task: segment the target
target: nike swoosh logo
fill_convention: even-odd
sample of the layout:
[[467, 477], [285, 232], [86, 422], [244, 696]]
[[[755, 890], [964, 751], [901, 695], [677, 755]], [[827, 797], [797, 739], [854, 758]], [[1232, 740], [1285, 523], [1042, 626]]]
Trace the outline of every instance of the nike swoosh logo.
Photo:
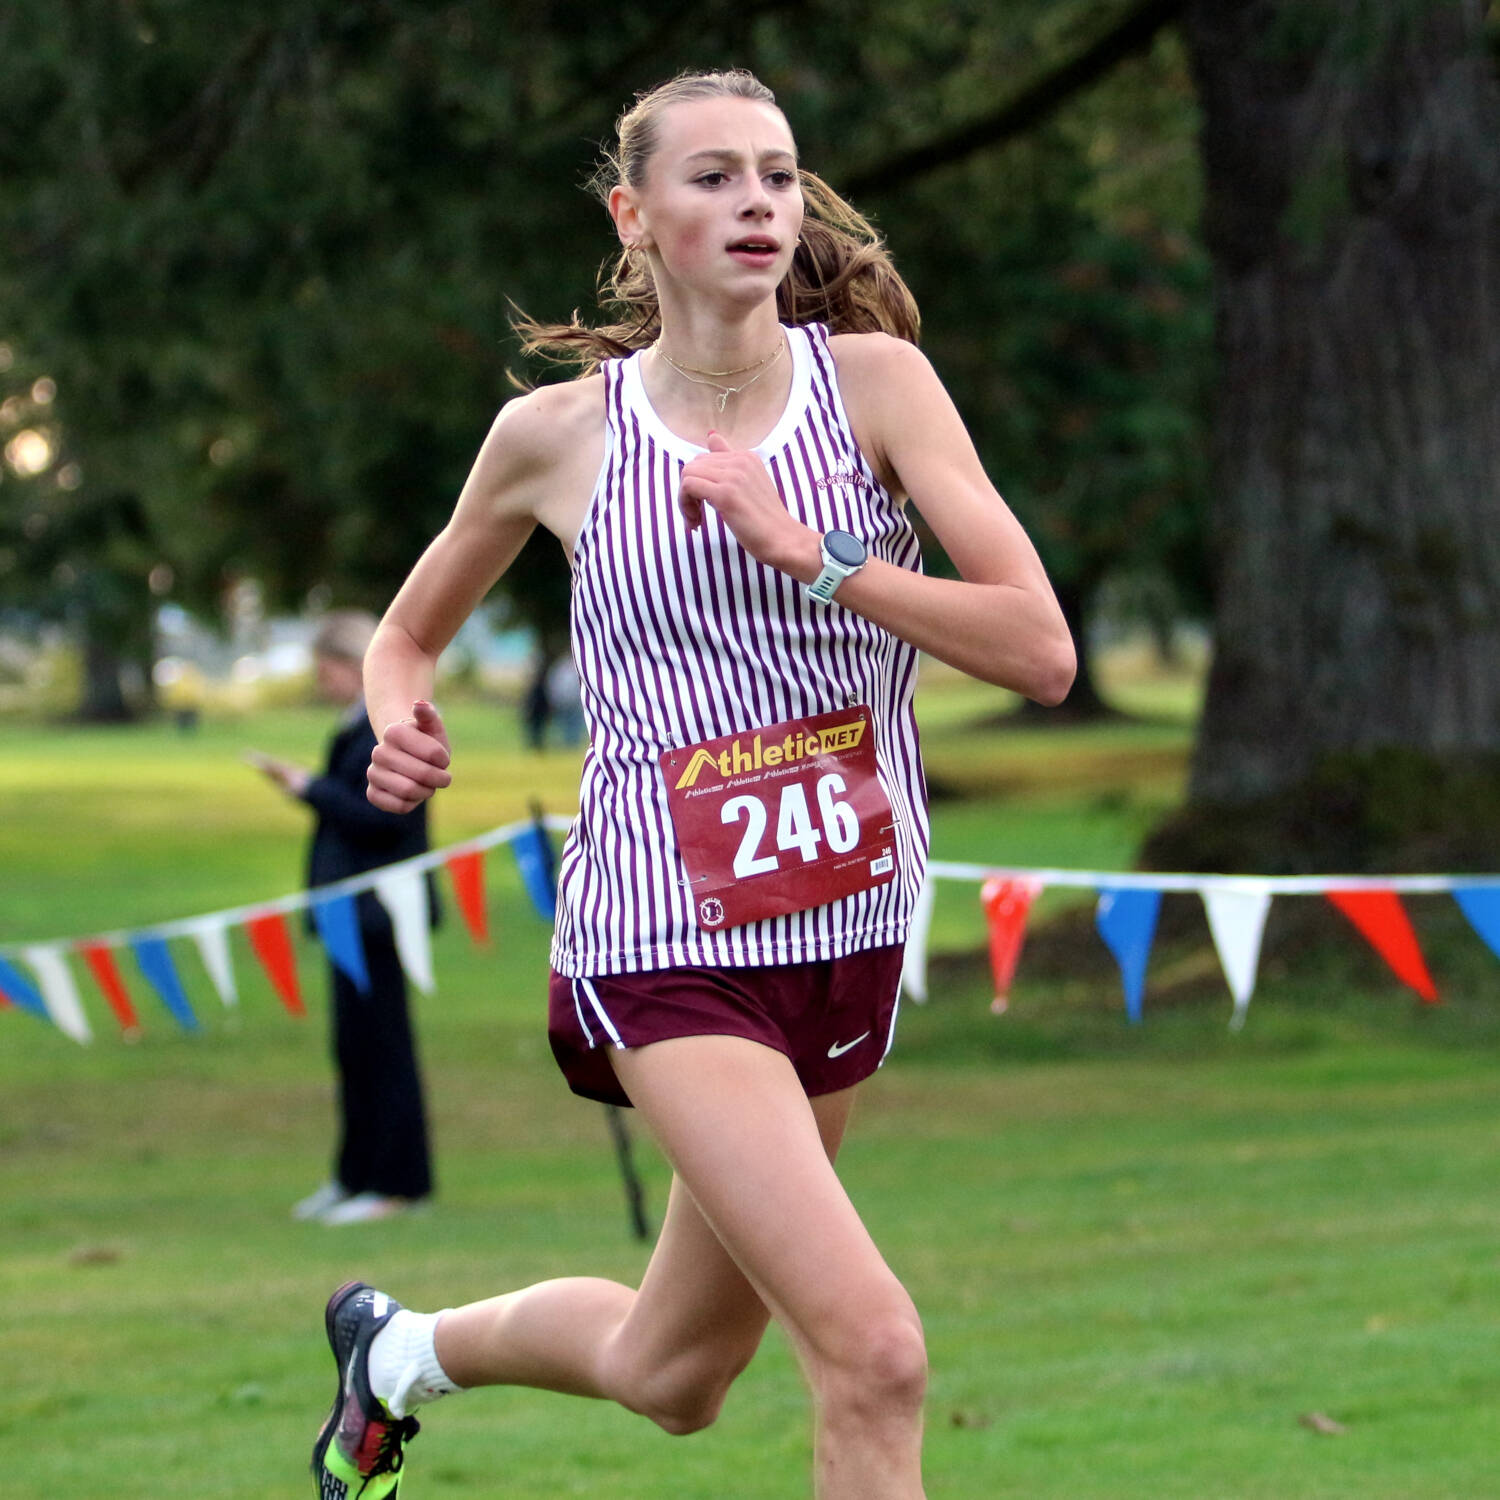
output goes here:
[[830, 1046], [827, 1053], [829, 1059], [836, 1059], [869, 1037], [871, 1033], [868, 1029], [866, 1032], [846, 1043], [836, 1043]]

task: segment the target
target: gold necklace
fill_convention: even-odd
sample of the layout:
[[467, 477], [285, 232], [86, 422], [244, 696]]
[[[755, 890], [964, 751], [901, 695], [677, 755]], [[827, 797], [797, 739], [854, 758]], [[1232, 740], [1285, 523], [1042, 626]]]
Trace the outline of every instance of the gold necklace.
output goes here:
[[658, 352], [681, 372], [690, 372], [702, 376], [716, 378], [742, 374], [755, 369], [773, 359], [779, 351], [780, 343], [777, 348], [753, 362], [743, 366], [725, 370], [710, 370], [686, 365], [671, 359], [658, 345]]
[[[784, 338], [778, 342], [774, 351], [759, 361], [736, 370], [716, 372], [694, 372], [696, 367], [685, 367], [666, 354], [658, 342], [655, 346], [656, 352], [675, 370], [691, 383], [708, 386], [720, 392], [717, 401], [718, 411], [722, 414], [725, 410], [729, 396], [739, 393], [747, 389], [771, 369], [780, 357], [785, 346]], [[726, 375], [737, 374], [750, 369], [757, 369], [756, 374], [738, 386], [726, 386], [714, 379], [698, 378], [702, 375]]]

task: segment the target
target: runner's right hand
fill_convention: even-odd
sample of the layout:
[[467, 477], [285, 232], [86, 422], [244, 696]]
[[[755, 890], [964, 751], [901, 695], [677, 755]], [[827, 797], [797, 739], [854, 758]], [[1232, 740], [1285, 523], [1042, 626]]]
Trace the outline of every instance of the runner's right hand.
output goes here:
[[371, 763], [367, 773], [367, 800], [387, 812], [407, 813], [451, 783], [451, 751], [441, 716], [432, 704], [420, 700], [413, 704], [412, 715], [388, 726], [372, 754]]

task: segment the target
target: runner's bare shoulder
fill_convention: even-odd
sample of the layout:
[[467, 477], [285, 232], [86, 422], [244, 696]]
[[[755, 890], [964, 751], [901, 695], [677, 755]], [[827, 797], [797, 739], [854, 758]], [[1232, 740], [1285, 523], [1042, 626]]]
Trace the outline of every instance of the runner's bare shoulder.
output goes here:
[[497, 415], [477, 459], [466, 490], [508, 515], [525, 514], [540, 518], [549, 496], [578, 487], [576, 483], [590, 481], [602, 461], [604, 436], [604, 376], [596, 374], [574, 380], [541, 386], [506, 403]]
[[927, 357], [911, 342], [882, 332], [834, 334], [828, 344], [836, 365], [839, 387], [857, 442], [887, 488], [898, 494], [899, 486], [887, 449], [891, 426], [906, 422], [939, 385]]

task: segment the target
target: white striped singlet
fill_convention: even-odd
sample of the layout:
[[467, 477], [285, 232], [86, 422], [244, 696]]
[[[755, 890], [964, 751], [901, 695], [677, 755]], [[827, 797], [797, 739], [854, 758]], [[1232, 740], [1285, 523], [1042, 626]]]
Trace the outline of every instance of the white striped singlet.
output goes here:
[[[684, 462], [706, 451], [670, 432], [649, 404], [638, 355], [605, 363], [606, 454], [574, 549], [571, 606], [572, 641], [589, 737], [580, 786], [580, 809], [561, 857], [552, 967], [570, 978], [694, 965], [722, 967], [814, 961], [903, 941], [923, 875], [928, 836], [925, 790], [912, 700], [917, 668], [916, 649], [850, 611], [808, 600], [802, 583], [747, 554], [709, 505], [699, 530], [689, 533], [677, 502]], [[896, 880], [820, 907], [712, 932], [699, 928], [674, 833], [658, 757], [668, 749], [861, 703], [869, 705], [876, 737], [878, 774], [895, 816]], [[839, 528], [863, 538], [875, 558], [920, 571], [920, 548], [908, 517], [874, 476], [849, 427], [823, 325], [785, 329], [794, 375], [783, 417], [757, 449], [791, 514], [819, 532]]]

